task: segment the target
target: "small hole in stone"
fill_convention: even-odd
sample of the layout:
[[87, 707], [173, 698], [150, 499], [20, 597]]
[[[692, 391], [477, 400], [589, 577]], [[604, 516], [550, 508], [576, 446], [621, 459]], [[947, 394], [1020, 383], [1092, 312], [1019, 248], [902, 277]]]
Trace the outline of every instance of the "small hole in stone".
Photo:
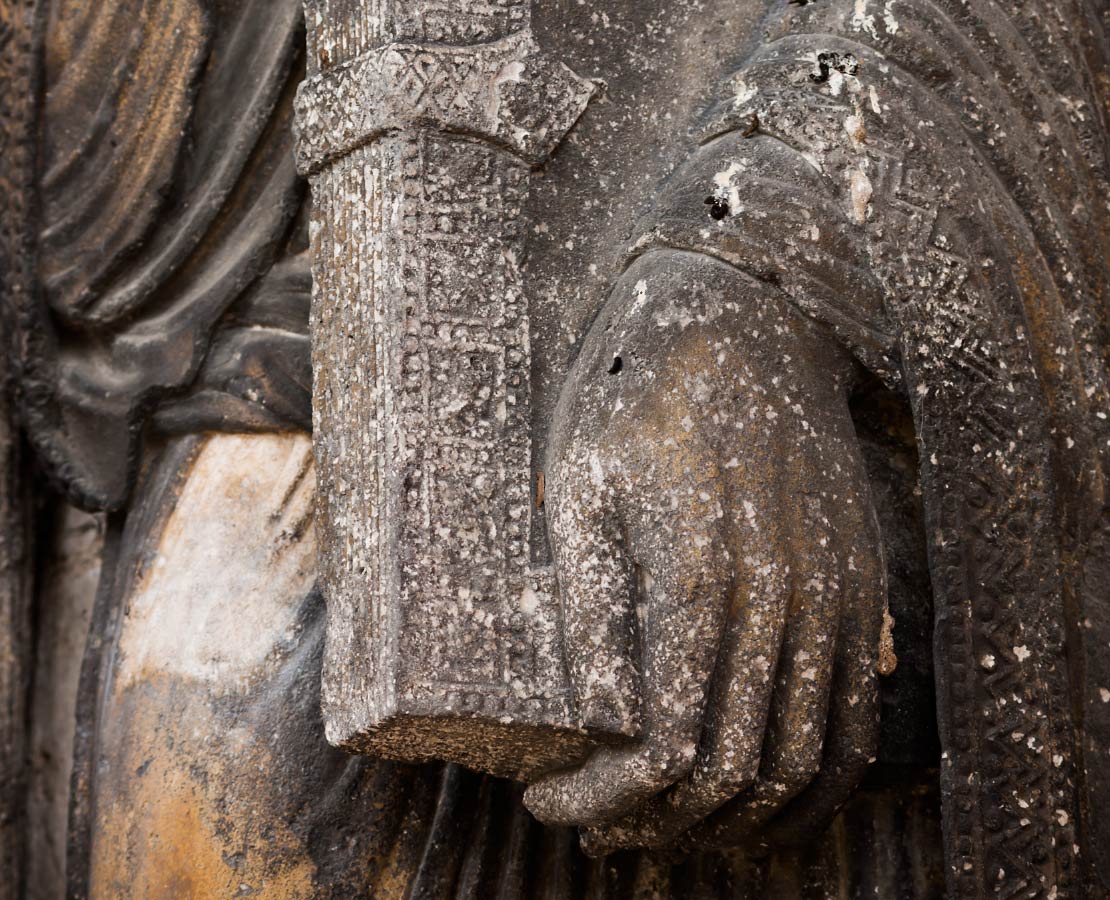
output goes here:
[[729, 204], [724, 199], [713, 196], [708, 196], [704, 202], [710, 207], [709, 211], [710, 217], [717, 221], [721, 221], [729, 215], [731, 210]]
[[622, 358], [618, 355], [613, 358], [613, 361], [608, 371], [608, 374], [613, 375], [620, 373], [623, 366]]
[[819, 84], [829, 81], [833, 69], [842, 74], [853, 76], [857, 74], [859, 67], [858, 61], [853, 54], [848, 53], [842, 55], [835, 52], [824, 52], [818, 54], [815, 68], [811, 71], [809, 76], [812, 81]]

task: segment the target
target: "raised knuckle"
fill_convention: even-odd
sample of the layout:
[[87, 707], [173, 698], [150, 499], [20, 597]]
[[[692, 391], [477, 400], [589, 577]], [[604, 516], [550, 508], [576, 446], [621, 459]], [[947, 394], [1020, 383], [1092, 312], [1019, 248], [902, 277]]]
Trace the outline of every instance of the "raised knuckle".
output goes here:
[[660, 789], [691, 773], [694, 767], [696, 756], [696, 745], [693, 741], [669, 743], [653, 747], [649, 752], [649, 777], [653, 779]]
[[789, 754], [776, 769], [776, 780], [783, 785], [784, 793], [791, 796], [805, 787], [815, 779], [821, 770], [821, 745], [801, 747], [796, 752]]
[[711, 763], [708, 773], [704, 778], [705, 787], [699, 792], [716, 801], [727, 799], [740, 794], [754, 785], [758, 777], [760, 761], [759, 754], [738, 761], [725, 759]]
[[854, 745], [843, 753], [836, 761], [834, 774], [854, 779], [861, 777], [864, 772], [875, 760], [875, 747], [870, 744], [866, 746]]

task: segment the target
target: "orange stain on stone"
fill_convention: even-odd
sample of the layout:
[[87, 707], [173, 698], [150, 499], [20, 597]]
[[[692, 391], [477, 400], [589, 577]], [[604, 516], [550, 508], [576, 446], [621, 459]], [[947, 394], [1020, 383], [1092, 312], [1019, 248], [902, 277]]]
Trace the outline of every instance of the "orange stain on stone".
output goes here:
[[[267, 750], [247, 735], [233, 764], [220, 753], [211, 754], [205, 735], [227, 734], [227, 723], [198, 721], [198, 704], [192, 704], [180, 730], [166, 720], [172, 717], [142, 712], [162, 706], [147, 696], [135, 704], [119, 698], [129, 720], [111, 768], [98, 778], [97, 809], [91, 865], [91, 898], [139, 897], [149, 900], [246, 897], [273, 900], [299, 900], [319, 896], [314, 881], [315, 867], [301, 841], [269, 806], [264, 774], [273, 770]], [[166, 695], [189, 693], [189, 686], [179, 683], [160, 690], [149, 684], [139, 692]]]

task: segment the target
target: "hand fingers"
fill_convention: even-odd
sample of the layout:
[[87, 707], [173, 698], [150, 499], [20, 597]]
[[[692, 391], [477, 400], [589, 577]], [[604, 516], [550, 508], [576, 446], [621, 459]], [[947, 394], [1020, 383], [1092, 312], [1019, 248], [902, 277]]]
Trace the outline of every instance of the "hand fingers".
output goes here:
[[764, 829], [763, 839], [772, 847], [797, 846], [810, 842], [813, 834], [824, 829], [855, 790], [873, 759], [879, 739], [879, 641], [887, 600], [885, 571], [878, 532], [869, 498], [863, 497], [866, 507], [863, 513], [871, 522], [862, 522], [857, 534], [861, 538], [848, 548], [845, 567], [846, 595], [838, 643], [837, 660], [830, 704], [827, 742], [819, 776]]
[[641, 642], [643, 649], [643, 740], [635, 747], [598, 749], [579, 769], [547, 777], [529, 788], [524, 801], [539, 819], [555, 824], [605, 825], [690, 772], [701, 730], [706, 692], [716, 660], [732, 571], [720, 532], [723, 511], [714, 482], [706, 478], [700, 485], [685, 481], [679, 498], [639, 491], [629, 531], [630, 553], [641, 567]]
[[738, 846], [815, 778], [821, 763], [840, 614], [842, 594], [840, 568], [832, 546], [833, 534], [822, 498], [807, 494], [800, 499], [795, 528], [808, 538], [792, 560], [794, 586], [773, 698], [761, 769], [751, 788], [690, 834], [690, 842], [712, 846]]
[[788, 595], [788, 567], [782, 562], [777, 497], [766, 495], [777, 487], [771, 483], [761, 495], [737, 495], [733, 508], [738, 512], [733, 523], [738, 570], [698, 752], [692, 772], [667, 794], [649, 799], [641, 809], [609, 826], [584, 833], [583, 846], [590, 855], [602, 855], [623, 848], [665, 845], [753, 783], [758, 769], [777, 663], [780, 653]]

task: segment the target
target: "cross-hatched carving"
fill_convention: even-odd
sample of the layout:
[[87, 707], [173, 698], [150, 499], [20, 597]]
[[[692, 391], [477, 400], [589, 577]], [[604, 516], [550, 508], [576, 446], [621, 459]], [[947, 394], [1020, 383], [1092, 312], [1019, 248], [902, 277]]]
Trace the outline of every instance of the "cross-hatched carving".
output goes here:
[[[532, 513], [529, 309], [521, 285], [522, 211], [528, 191], [529, 161], [542, 159], [577, 117], [593, 89], [564, 68], [540, 57], [525, 29], [527, 3], [506, 0], [468, 3], [378, 3], [374, 26], [336, 20], [355, 13], [337, 0], [310, 7], [309, 26], [325, 64], [298, 97], [299, 160], [313, 187], [315, 437], [321, 496], [323, 582], [328, 586], [328, 637], [324, 668], [324, 714], [330, 740], [351, 748], [407, 758], [447, 758], [518, 777], [577, 759], [589, 744], [574, 722], [564, 671], [556, 592], [551, 572], [531, 570], [528, 539]], [[401, 40], [486, 40], [478, 46], [402, 44]]]
[[374, 47], [303, 82], [297, 96], [298, 166], [308, 175], [359, 145], [388, 132], [415, 127], [475, 135], [503, 146], [532, 163], [542, 162], [578, 117], [592, 93], [594, 87], [539, 52], [527, 31], [478, 45], [452, 46], [394, 42]]

